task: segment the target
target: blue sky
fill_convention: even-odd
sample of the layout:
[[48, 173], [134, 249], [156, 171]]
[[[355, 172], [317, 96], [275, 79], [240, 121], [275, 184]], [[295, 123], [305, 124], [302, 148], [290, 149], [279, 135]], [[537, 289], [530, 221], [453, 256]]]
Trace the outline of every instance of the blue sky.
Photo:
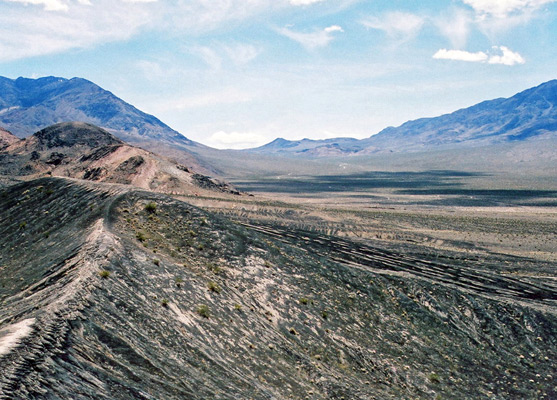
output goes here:
[[91, 80], [144, 111], [153, 114], [189, 138], [219, 148], [254, 147], [280, 137], [289, 139], [342, 137], [368, 137], [386, 127], [399, 125], [407, 120], [443, 114], [489, 99], [504, 97], [557, 77], [557, 0], [227, 0], [0, 0], [0, 75], [13, 78], [46, 76], [81, 77]]

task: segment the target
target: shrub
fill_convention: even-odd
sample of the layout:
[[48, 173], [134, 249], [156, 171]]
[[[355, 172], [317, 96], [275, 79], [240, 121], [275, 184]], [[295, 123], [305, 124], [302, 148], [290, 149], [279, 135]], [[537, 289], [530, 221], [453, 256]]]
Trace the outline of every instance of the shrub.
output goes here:
[[152, 202], [147, 203], [144, 208], [145, 210], [146, 211], [150, 213], [156, 213], [157, 206], [155, 202], [151, 201]]
[[218, 285], [218, 284], [212, 281], [210, 281], [207, 286], [208, 288], [211, 292], [219, 293], [221, 292], [221, 288]]
[[161, 302], [161, 305], [166, 308], [167, 306], [168, 308], [169, 301], [167, 299], [163, 299]]
[[147, 240], [147, 239], [146, 235], [142, 232], [137, 232], [136, 235], [136, 239], [140, 241], [141, 242], [143, 242]]
[[104, 279], [107, 279], [110, 275], [111, 274], [110, 271], [106, 270], [103, 270], [99, 272], [100, 277]]
[[428, 377], [430, 382], [433, 383], [440, 383], [440, 378], [438, 374], [434, 372], [431, 372]]
[[26, 228], [27, 224], [27, 222], [21, 222], [19, 225], [19, 229], [22, 230]]
[[236, 303], [234, 306], [234, 309], [238, 311], [241, 311], [242, 310], [242, 306], [241, 305]]
[[196, 311], [199, 315], [203, 317], [208, 319], [210, 317], [209, 308], [207, 305], [199, 305]]
[[304, 297], [302, 298], [301, 299], [300, 297], [299, 302], [304, 305], [308, 305], [309, 303], [309, 299]]
[[161, 265], [160, 264], [160, 260], [158, 259], [153, 259], [153, 263], [157, 266]]

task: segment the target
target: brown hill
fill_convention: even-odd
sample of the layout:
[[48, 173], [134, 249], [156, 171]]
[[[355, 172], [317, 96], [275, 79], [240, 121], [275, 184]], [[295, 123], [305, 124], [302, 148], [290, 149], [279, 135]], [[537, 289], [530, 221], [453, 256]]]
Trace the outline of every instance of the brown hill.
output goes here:
[[10, 132], [0, 127], [0, 150], [4, 149], [10, 145], [20, 140], [14, 135]]
[[193, 172], [189, 169], [166, 158], [127, 144], [101, 128], [83, 122], [71, 122], [52, 125], [23, 140], [13, 141], [0, 152], [0, 174], [33, 178], [47, 175], [123, 184], [128, 184], [145, 189], [168, 193], [183, 194], [197, 193], [204, 190], [214, 190], [237, 193], [227, 185]]

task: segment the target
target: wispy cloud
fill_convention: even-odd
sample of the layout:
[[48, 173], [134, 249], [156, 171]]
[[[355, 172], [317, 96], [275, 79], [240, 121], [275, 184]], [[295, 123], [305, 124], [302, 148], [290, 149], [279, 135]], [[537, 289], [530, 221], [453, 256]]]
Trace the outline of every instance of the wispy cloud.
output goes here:
[[365, 19], [361, 22], [365, 27], [383, 31], [389, 36], [398, 40], [407, 40], [412, 38], [417, 35], [422, 28], [425, 22], [424, 18], [415, 14], [400, 12], [390, 12], [378, 17], [376, 16]]
[[218, 71], [231, 63], [237, 66], [242, 66], [247, 64], [254, 60], [261, 52], [259, 48], [251, 44], [233, 42], [235, 43], [217, 43], [210, 46], [194, 46], [189, 48], [188, 52], [200, 58], [214, 71]]
[[290, 4], [297, 6], [309, 5], [322, 2], [326, 0], [289, 0]]
[[46, 11], [68, 11], [68, 6], [65, 2], [58, 0], [4, 0], [4, 1], [16, 3], [21, 3], [27, 5], [36, 5], [43, 6]]
[[538, 8], [545, 4], [556, 2], [557, 0], [461, 0], [466, 4], [473, 8], [476, 13], [482, 17], [490, 17], [488, 16], [503, 18], [513, 13], [528, 12], [526, 11]]
[[[170, 31], [174, 34], [197, 35], [222, 26], [230, 21], [242, 21], [264, 12], [291, 6], [286, 0], [277, 3], [270, 0], [193, 0], [173, 2], [163, 2], [154, 0], [0, 0], [0, 62], [55, 53], [75, 49], [91, 48], [99, 44], [125, 40], [145, 30]], [[241, 63], [254, 55], [253, 49], [237, 48], [235, 62]]]
[[307, 49], [312, 50], [322, 47], [326, 47], [334, 38], [334, 32], [344, 32], [341, 26], [333, 25], [326, 28], [312, 32], [306, 33], [294, 31], [288, 28], [283, 28], [278, 30], [279, 33], [299, 43]]
[[255, 46], [251, 44], [237, 43], [229, 44], [223, 46], [223, 50], [234, 64], [239, 66], [244, 65], [249, 63], [257, 57], [261, 52], [261, 50]]
[[221, 90], [190, 96], [174, 98], [168, 101], [160, 101], [156, 107], [159, 111], [180, 110], [208, 107], [213, 107], [221, 105], [247, 103], [252, 101], [255, 97], [253, 93], [233, 87], [228, 87]]
[[451, 12], [440, 16], [434, 19], [435, 24], [443, 36], [445, 36], [451, 43], [454, 48], [465, 48], [472, 25], [474, 22], [474, 15], [469, 11], [458, 8], [451, 10]]
[[233, 131], [231, 132], [219, 131], [212, 134], [208, 139], [208, 143], [214, 147], [218, 148], [239, 149], [261, 146], [270, 140], [263, 135], [250, 132], [237, 132]]
[[491, 54], [481, 51], [473, 53], [471, 52], [460, 50], [453, 50], [441, 49], [433, 55], [433, 59], [439, 59], [472, 62], [476, 62], [492, 64], [500, 64], [510, 66], [518, 64], [524, 64], [525, 60], [519, 53], [511, 51], [511, 50], [504, 46], [495, 46], [491, 49], [500, 54]]

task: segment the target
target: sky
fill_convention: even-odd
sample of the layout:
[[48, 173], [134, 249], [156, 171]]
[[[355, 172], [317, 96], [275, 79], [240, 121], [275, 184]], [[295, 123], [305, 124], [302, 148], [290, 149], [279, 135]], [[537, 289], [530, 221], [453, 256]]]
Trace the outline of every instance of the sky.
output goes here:
[[509, 96], [557, 77], [557, 0], [133, 0], [0, 0], [0, 75], [11, 78], [51, 76], [86, 78], [140, 109], [157, 117], [190, 139], [218, 148], [242, 148], [260, 146], [279, 137], [288, 139], [345, 137], [366, 138], [389, 126], [397, 126], [409, 120], [440, 115], [490, 99]]

